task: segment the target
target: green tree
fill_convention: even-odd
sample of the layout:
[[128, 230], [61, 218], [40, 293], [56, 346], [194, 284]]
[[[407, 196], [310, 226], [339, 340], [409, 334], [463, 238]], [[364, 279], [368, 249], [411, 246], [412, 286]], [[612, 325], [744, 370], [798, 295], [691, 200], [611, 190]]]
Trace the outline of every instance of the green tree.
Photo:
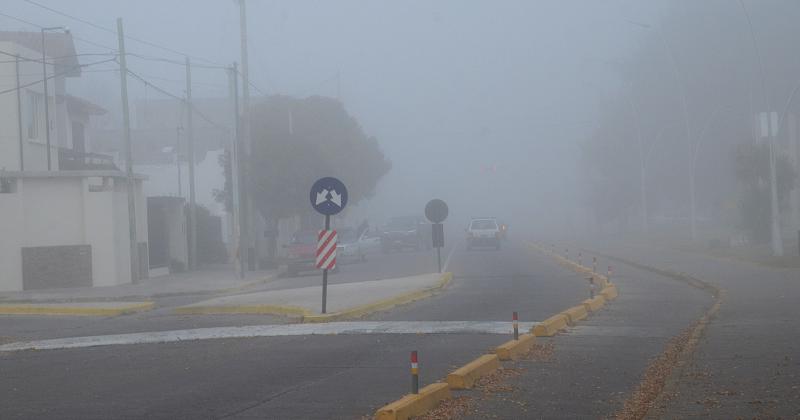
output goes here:
[[[317, 96], [301, 99], [284, 96], [272, 96], [251, 108], [251, 122], [252, 152], [249, 157], [250, 171], [246, 176], [255, 206], [269, 224], [274, 226], [280, 218], [308, 213], [311, 209], [308, 198], [309, 190], [315, 180], [325, 176], [333, 176], [342, 180], [348, 187], [350, 205], [373, 195], [378, 180], [391, 169], [391, 162], [384, 156], [376, 138], [366, 135], [356, 119], [349, 115], [338, 100]], [[216, 199], [230, 207], [230, 170], [229, 159], [226, 154], [219, 160], [227, 179], [225, 189], [216, 193]]]

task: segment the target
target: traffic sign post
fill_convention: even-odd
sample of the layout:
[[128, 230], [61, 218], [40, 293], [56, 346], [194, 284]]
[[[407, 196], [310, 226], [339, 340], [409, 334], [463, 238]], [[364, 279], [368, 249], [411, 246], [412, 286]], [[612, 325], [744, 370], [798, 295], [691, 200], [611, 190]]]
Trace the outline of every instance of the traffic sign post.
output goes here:
[[444, 231], [442, 222], [447, 218], [449, 211], [447, 204], [443, 200], [437, 199], [433, 199], [426, 204], [425, 211], [426, 218], [432, 223], [432, 245], [437, 251], [438, 272], [442, 273], [441, 252], [441, 248], [444, 247]]
[[309, 197], [312, 206], [316, 211], [325, 216], [325, 229], [319, 232], [316, 256], [316, 267], [323, 269], [322, 296], [321, 313], [326, 314], [327, 298], [327, 284], [328, 270], [336, 267], [336, 255], [337, 235], [336, 231], [330, 229], [330, 217], [341, 212], [348, 202], [348, 193], [344, 184], [338, 179], [331, 177], [325, 177], [316, 181], [311, 188]]

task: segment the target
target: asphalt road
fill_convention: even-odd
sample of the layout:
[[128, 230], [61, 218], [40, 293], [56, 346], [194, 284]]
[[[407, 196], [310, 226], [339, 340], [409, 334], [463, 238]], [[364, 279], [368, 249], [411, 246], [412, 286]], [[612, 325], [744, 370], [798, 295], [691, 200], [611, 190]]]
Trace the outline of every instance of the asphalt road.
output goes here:
[[[16, 340], [28, 340], [93, 335], [209, 327], [252, 325], [267, 323], [286, 323], [288, 319], [264, 315], [213, 315], [197, 316], [177, 315], [173, 312], [176, 307], [206, 300], [212, 297], [206, 293], [202, 294], [154, 298], [155, 310], [118, 317], [72, 317], [0, 315], [0, 342], [4, 336]], [[371, 254], [366, 262], [341, 264], [339, 272], [329, 275], [329, 284], [360, 282], [415, 275], [434, 272], [437, 268], [434, 251], [417, 251], [405, 250], [388, 254], [378, 252]], [[317, 273], [308, 273], [301, 276], [292, 278], [281, 277], [259, 286], [235, 293], [248, 293], [257, 291], [287, 289], [321, 285], [321, 275]], [[443, 259], [450, 254], [451, 248], [445, 248], [443, 252]]]
[[[360, 418], [409, 391], [409, 351], [419, 350], [423, 384], [442, 378], [452, 369], [469, 361], [510, 337], [496, 334], [367, 334], [359, 335], [309, 336], [206, 340], [178, 343], [119, 346], [0, 354], [0, 394], [7, 397], [0, 409], [0, 418]], [[531, 253], [519, 245], [511, 244], [502, 250], [468, 251], [457, 249], [449, 265], [456, 275], [452, 285], [435, 297], [373, 316], [372, 320], [509, 320], [513, 310], [519, 311], [523, 320], [539, 320], [584, 298], [587, 291], [583, 281], [544, 257]], [[94, 333], [105, 328], [94, 327], [77, 331]], [[225, 317], [228, 324], [247, 317]], [[208, 316], [197, 322], [209, 323]]]

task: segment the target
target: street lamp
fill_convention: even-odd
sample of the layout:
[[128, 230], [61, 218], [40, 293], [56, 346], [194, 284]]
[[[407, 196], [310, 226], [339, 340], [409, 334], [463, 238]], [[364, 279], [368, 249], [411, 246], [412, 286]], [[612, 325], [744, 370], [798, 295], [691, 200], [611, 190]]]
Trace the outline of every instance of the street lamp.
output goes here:
[[[770, 178], [771, 229], [771, 237], [773, 256], [783, 256], [783, 244], [780, 232], [777, 190], [776, 157], [774, 144], [775, 132], [779, 127], [771, 128], [771, 119], [767, 113], [767, 137], [769, 148]], [[770, 112], [771, 108], [766, 87], [766, 78], [762, 59], [749, 13], [743, 1], [739, 0], [739, 3], [746, 18], [753, 47], [758, 62], [760, 75], [764, 106], [768, 108], [764, 111]]]
[[[694, 159], [694, 147], [691, 141], [691, 129], [690, 125], [686, 84], [681, 76], [673, 50], [666, 38], [660, 25], [657, 25], [655, 30], [666, 51], [671, 62], [676, 80], [680, 86], [686, 136], [690, 151], [690, 159]], [[690, 180], [690, 219], [691, 239], [696, 240], [696, 215], [695, 192], [695, 181], [693, 176]], [[652, 30], [654, 27], [648, 24], [630, 20], [626, 20], [628, 23], [643, 29]]]
[[61, 26], [55, 27], [47, 27], [41, 28], [41, 36], [42, 64], [44, 91], [44, 100], [45, 122], [46, 146], [47, 170], [52, 171], [51, 144], [49, 110], [48, 80], [47, 73], [46, 48], [45, 36], [45, 32], [49, 31], [62, 30], [68, 34], [69, 30], [67, 27]]

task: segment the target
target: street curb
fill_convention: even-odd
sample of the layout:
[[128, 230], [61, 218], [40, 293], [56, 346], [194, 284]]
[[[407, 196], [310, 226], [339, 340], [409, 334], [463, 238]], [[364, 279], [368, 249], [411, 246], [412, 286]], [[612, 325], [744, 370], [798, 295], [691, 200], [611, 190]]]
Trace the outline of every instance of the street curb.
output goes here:
[[447, 383], [437, 382], [420, 389], [418, 394], [408, 394], [400, 399], [385, 406], [377, 410], [374, 418], [377, 420], [406, 420], [424, 413], [434, 408], [443, 400], [451, 398], [450, 389]]
[[273, 305], [236, 305], [232, 306], [206, 306], [184, 307], [176, 308], [174, 312], [181, 315], [200, 315], [223, 314], [264, 314], [286, 316], [297, 316], [302, 317], [311, 313], [309, 311], [300, 307]]
[[601, 296], [605, 298], [606, 301], [614, 300], [617, 296], [618, 298], [618, 292], [616, 287], [614, 284], [610, 284], [604, 288], [601, 292]]
[[500, 367], [499, 359], [496, 354], [487, 354], [481, 356], [458, 369], [447, 375], [446, 380], [452, 390], [471, 389], [479, 378], [488, 374], [494, 371]]
[[174, 313], [195, 315], [202, 314], [258, 314], [297, 317], [301, 323], [321, 323], [362, 317], [373, 313], [432, 296], [447, 286], [454, 276], [450, 271], [442, 274], [438, 282], [433, 286], [409, 292], [371, 303], [328, 314], [316, 314], [303, 307], [276, 305], [243, 305], [221, 306], [192, 306], [176, 308]]
[[519, 336], [519, 340], [511, 340], [495, 348], [494, 352], [501, 361], [516, 360], [522, 355], [526, 353], [536, 342], [536, 337], [531, 334], [524, 334]]
[[578, 321], [588, 318], [588, 313], [586, 309], [583, 305], [579, 305], [570, 308], [560, 313], [568, 318], [568, 324], [571, 326], [575, 326]]
[[63, 315], [86, 316], [115, 316], [132, 313], [150, 310], [154, 307], [154, 302], [138, 302], [116, 307], [89, 307], [69, 306], [66, 304], [63, 306], [55, 306], [55, 304], [0, 304], [0, 315]]
[[556, 314], [536, 325], [531, 331], [532, 334], [538, 337], [552, 337], [560, 331], [567, 328], [568, 324], [568, 317], [562, 314]]
[[132, 295], [97, 297], [90, 297], [42, 299], [16, 299], [8, 297], [0, 296], [0, 302], [7, 303], [29, 303], [33, 304], [48, 303], [73, 303], [96, 302], [126, 301], [187, 296], [192, 296], [215, 295], [231, 293], [241, 291], [252, 287], [270, 282], [277, 279], [283, 274], [283, 270], [278, 270], [277, 272], [264, 276], [241, 285], [220, 289], [179, 292], [172, 292]]
[[582, 302], [582, 304], [588, 312], [594, 312], [600, 310], [604, 306], [606, 299], [601, 293], [600, 295], [596, 296], [592, 299], [587, 299]]

